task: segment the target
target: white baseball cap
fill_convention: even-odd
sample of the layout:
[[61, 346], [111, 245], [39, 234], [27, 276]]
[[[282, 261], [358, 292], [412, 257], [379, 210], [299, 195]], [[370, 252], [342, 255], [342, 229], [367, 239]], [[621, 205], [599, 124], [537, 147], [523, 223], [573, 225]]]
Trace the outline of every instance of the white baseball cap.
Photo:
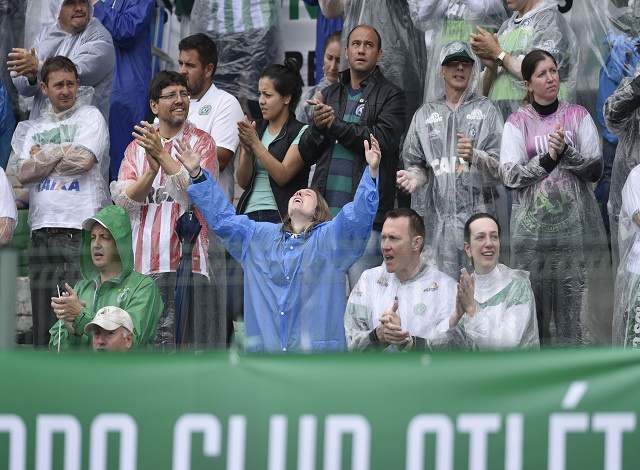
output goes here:
[[113, 331], [120, 327], [123, 327], [133, 334], [134, 328], [130, 315], [123, 309], [113, 306], [108, 306], [100, 309], [96, 314], [92, 322], [88, 323], [84, 328], [84, 332], [88, 334], [94, 331], [96, 325], [108, 331]]

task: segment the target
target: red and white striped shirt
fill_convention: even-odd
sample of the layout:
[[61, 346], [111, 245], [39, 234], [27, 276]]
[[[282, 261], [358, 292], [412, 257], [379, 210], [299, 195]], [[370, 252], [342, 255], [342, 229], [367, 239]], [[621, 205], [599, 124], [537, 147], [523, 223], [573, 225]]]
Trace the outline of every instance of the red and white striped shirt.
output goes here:
[[[161, 166], [154, 180], [149, 194], [142, 203], [137, 212], [131, 213], [132, 236], [135, 270], [144, 274], [176, 272], [181, 255], [181, 244], [175, 230], [177, 220], [189, 207], [189, 197], [185, 188], [179, 188], [171, 182]], [[163, 140], [164, 147], [175, 160], [174, 140], [187, 138], [194, 151], [202, 154], [201, 167], [209, 171], [217, 181], [219, 171], [215, 142], [209, 134], [198, 129], [187, 121], [181, 132], [169, 140]], [[126, 149], [119, 173], [118, 181], [137, 181], [149, 167], [145, 155], [145, 150], [134, 140]], [[208, 276], [208, 227], [199, 210], [194, 205], [194, 212], [202, 227], [192, 254], [192, 272]]]

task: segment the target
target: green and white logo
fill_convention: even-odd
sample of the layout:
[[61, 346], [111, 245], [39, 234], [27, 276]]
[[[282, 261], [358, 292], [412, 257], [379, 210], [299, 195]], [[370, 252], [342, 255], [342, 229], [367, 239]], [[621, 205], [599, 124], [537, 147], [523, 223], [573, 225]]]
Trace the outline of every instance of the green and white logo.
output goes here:
[[208, 115], [211, 111], [212, 108], [211, 105], [206, 105], [202, 107], [201, 107], [198, 112], [199, 115]]

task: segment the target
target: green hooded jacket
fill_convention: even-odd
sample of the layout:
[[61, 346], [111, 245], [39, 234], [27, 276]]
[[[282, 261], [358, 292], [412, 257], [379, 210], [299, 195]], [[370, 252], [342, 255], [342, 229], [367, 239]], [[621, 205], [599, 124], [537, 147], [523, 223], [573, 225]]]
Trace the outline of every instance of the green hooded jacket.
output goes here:
[[71, 334], [61, 319], [50, 329], [50, 349], [57, 349], [59, 341], [61, 349], [73, 346], [92, 346], [91, 336], [84, 333], [85, 326], [92, 321], [97, 311], [104, 306], [116, 306], [128, 312], [134, 324], [134, 345], [152, 345], [159, 319], [163, 311], [164, 305], [155, 283], [150, 277], [134, 271], [134, 259], [132, 245], [132, 231], [129, 216], [121, 206], [111, 205], [102, 209], [92, 218], [108, 229], [115, 240], [122, 264], [122, 272], [101, 284], [99, 271], [93, 263], [91, 255], [91, 231], [83, 229], [80, 251], [80, 266], [83, 279], [77, 283], [74, 289], [80, 301], [87, 304], [73, 322], [75, 333]]

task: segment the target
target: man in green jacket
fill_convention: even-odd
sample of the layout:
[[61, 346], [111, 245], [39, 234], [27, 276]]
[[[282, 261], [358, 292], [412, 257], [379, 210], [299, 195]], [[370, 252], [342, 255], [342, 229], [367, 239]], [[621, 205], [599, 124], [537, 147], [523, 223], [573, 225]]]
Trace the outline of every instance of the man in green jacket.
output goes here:
[[104, 208], [94, 216], [85, 220], [83, 226], [80, 253], [80, 265], [83, 278], [74, 288], [67, 284], [59, 297], [53, 297], [51, 305], [59, 321], [50, 330], [51, 339], [49, 345], [51, 349], [68, 348], [73, 345], [91, 346], [91, 337], [84, 332], [86, 325], [92, 321], [100, 308], [107, 306], [116, 306], [128, 312], [133, 322], [133, 342], [135, 346], [152, 345], [158, 321], [163, 309], [163, 303], [155, 283], [150, 277], [134, 271], [131, 224], [127, 212], [120, 206], [111, 205]]

